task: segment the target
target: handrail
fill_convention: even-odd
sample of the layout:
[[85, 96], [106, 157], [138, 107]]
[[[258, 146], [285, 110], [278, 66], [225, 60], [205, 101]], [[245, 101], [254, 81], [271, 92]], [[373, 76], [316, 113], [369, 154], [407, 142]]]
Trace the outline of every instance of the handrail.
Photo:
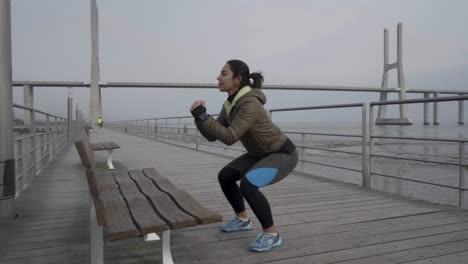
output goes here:
[[412, 99], [400, 100], [396, 100], [381, 102], [372, 102], [371, 101], [370, 106], [383, 105], [407, 104], [420, 103], [439, 102], [454, 101], [468, 100], [468, 95], [464, 95], [462, 96], [452, 96], [444, 97], [430, 98]]
[[300, 107], [288, 108], [284, 108], [270, 109], [269, 112], [279, 112], [290, 111], [309, 110], [326, 109], [339, 108], [343, 108], [360, 107], [364, 107], [365, 104], [363, 103], [355, 103], [353, 104], [342, 104], [332, 105], [316, 106]]
[[66, 118], [54, 115], [40, 110], [36, 109], [21, 105], [17, 104], [13, 104], [13, 107], [19, 108], [25, 110], [33, 111], [41, 114], [50, 116], [51, 117], [61, 118], [66, 120]]
[[[13, 104], [13, 108], [20, 109], [26, 111], [26, 117], [29, 116], [28, 124], [13, 127], [13, 131], [20, 129], [18, 134], [14, 132], [13, 142], [14, 146], [15, 173], [16, 187], [16, 197], [20, 196], [24, 189], [28, 187], [36, 175], [40, 174], [55, 158], [59, 157], [60, 154], [73, 139], [79, 135], [80, 129], [85, 123], [81, 116], [80, 121], [67, 122], [69, 119], [56, 115], [31, 107], [17, 104]], [[37, 114], [46, 115], [46, 120], [37, 121]], [[38, 131], [41, 127], [43, 131]], [[72, 116], [73, 112], [68, 115]], [[80, 113], [77, 110], [76, 114]], [[21, 134], [26, 133], [26, 135]]]
[[[356, 86], [339, 86], [317, 85], [297, 85], [279, 84], [277, 85], [263, 85], [261, 89], [268, 90], [285, 90], [308, 91], [330, 91], [334, 92], [338, 91], [353, 92], [382, 92], [397, 93], [401, 91], [399, 89], [391, 88]], [[218, 89], [218, 85], [213, 83], [166, 83], [144, 82], [100, 82], [99, 85], [102, 88], [180, 88], [185, 89], [189, 88], [198, 89]], [[13, 86], [18, 86], [31, 85], [37, 87], [88, 87], [91, 85], [85, 82], [70, 82], [48, 81], [13, 81]], [[442, 89], [438, 90], [432, 89], [407, 89], [406, 93], [429, 93], [452, 94], [468, 94], [468, 93], [465, 89], [455, 90], [448, 90]]]
[[[374, 106], [397, 104], [407, 104], [436, 102], [459, 101], [468, 100], [468, 95], [460, 96], [402, 100], [395, 101], [345, 104], [269, 109], [270, 115], [275, 112], [297, 111], [357, 107], [362, 108], [362, 129], [361, 134], [350, 135], [337, 133], [319, 133], [282, 130], [289, 135], [297, 135], [301, 137], [297, 143], [298, 151], [303, 150], [300, 159], [303, 168], [297, 168], [304, 173], [304, 164], [308, 163], [362, 173], [362, 185], [371, 187], [370, 179], [372, 175], [391, 178], [399, 180], [455, 189], [459, 190], [459, 207], [463, 207], [464, 192], [468, 190], [465, 186], [463, 173], [468, 165], [464, 159], [464, 147], [468, 140], [464, 138], [441, 138], [409, 136], [388, 136], [374, 135]], [[148, 119], [151, 120], [170, 120], [165, 122], [152, 123], [150, 127], [138, 120], [114, 122], [116, 128], [121, 130], [128, 129], [128, 133], [176, 144], [177, 141], [185, 142], [180, 146], [192, 147], [198, 150], [207, 150], [201, 146], [208, 147], [210, 152], [212, 148], [214, 153], [222, 154], [217, 149], [228, 151], [245, 152], [244, 148], [229, 147], [215, 143], [205, 142], [196, 127], [188, 127], [186, 122], [180, 123], [171, 122], [171, 119], [181, 120], [185, 118], [193, 119], [191, 116]], [[458, 187], [447, 184], [442, 184], [425, 180], [408, 178], [385, 174], [378, 171], [372, 171], [373, 158], [401, 160], [448, 166], [458, 166], [460, 175]], [[409, 153], [406, 157], [399, 155], [389, 155], [375, 151], [375, 146], [379, 146], [376, 139], [382, 139], [452, 143], [459, 143], [459, 153], [458, 162], [435, 159], [420, 158]], [[362, 169], [348, 168], [334, 164], [325, 164], [326, 161], [305, 160], [304, 151], [308, 149], [353, 155], [362, 155]], [[330, 149], [314, 146], [307, 146], [303, 143], [308, 135], [335, 137], [361, 138], [362, 151], [358, 152], [336, 149]], [[355, 144], [349, 147], [357, 147]], [[369, 121], [369, 127], [366, 126]]]
[[[459, 102], [468, 100], [468, 95], [463, 95], [461, 96], [456, 96], [442, 97], [418, 99], [397, 100], [382, 102], [371, 102], [369, 112], [369, 162], [369, 176], [376, 175], [384, 177], [395, 178], [401, 180], [422, 183], [442, 187], [458, 189], [459, 193], [458, 206], [463, 209], [464, 205], [464, 191], [466, 190], [464, 187], [464, 167], [467, 166], [464, 162], [464, 143], [468, 141], [464, 139], [451, 139], [443, 138], [439, 139], [429, 138], [400, 137], [390, 136], [374, 136], [374, 106], [389, 105], [399, 105], [419, 103], [427, 103], [432, 102], [434, 103], [452, 101], [459, 101]], [[394, 159], [400, 159], [400, 157], [397, 158], [393, 157], [386, 157], [383, 155], [373, 154], [374, 140], [378, 138], [383, 139], [416, 140], [425, 141], [460, 143], [459, 144], [459, 160], [458, 164], [454, 163], [428, 160], [430, 161], [425, 161], [408, 158], [405, 160], [412, 160], [418, 162], [424, 162], [441, 164], [446, 165], [459, 166], [459, 186], [456, 188], [438, 184], [431, 182], [409, 179], [391, 175], [387, 175], [380, 173], [372, 172], [373, 164], [373, 157], [389, 158]]]

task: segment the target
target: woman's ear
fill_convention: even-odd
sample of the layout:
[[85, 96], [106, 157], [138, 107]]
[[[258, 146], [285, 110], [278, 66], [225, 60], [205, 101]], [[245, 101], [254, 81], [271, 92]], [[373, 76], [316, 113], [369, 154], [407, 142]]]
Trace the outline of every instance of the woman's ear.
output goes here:
[[233, 83], [237, 86], [240, 86], [241, 81], [242, 77], [240, 75], [236, 77], [235, 77], [233, 81], [235, 82]]

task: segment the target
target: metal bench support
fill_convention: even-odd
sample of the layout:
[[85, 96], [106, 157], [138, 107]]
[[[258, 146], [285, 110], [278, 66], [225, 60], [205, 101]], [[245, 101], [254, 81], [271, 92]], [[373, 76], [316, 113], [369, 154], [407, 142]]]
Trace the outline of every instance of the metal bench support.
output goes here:
[[162, 263], [165, 264], [174, 264], [171, 253], [170, 246], [170, 230], [165, 230], [162, 235], [161, 246], [161, 255]]
[[113, 150], [111, 149], [109, 150], [107, 150], [107, 163], [108, 169], [114, 169], [114, 167], [112, 161], [112, 154]]
[[[103, 231], [102, 226], [98, 226], [95, 210], [93, 198], [89, 194], [90, 204], [90, 218], [91, 226], [90, 230], [91, 234], [91, 264], [104, 264], [104, 258], [103, 249], [104, 245], [103, 240]], [[161, 259], [163, 264], [174, 264], [170, 248], [170, 230], [167, 230], [162, 233], [161, 239], [156, 233], [151, 233], [144, 236], [144, 241], [146, 242], [158, 240], [161, 240]]]
[[163, 264], [174, 264], [170, 248], [170, 230], [167, 230], [162, 233], [162, 238], [161, 238], [155, 233], [151, 233], [144, 236], [144, 241], [146, 242], [158, 240], [161, 240], [161, 259]]

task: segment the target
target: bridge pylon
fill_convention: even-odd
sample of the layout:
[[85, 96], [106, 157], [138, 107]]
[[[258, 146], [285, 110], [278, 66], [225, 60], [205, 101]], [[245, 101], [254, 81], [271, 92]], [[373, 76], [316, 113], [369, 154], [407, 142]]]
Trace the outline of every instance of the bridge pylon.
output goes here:
[[[384, 32], [384, 62], [383, 75], [382, 79], [381, 88], [387, 89], [388, 85], [388, 72], [392, 69], [396, 69], [398, 76], [399, 100], [403, 100], [407, 99], [406, 90], [403, 71], [402, 54], [402, 23], [399, 23], [397, 27], [397, 62], [389, 64], [388, 47], [388, 31], [385, 27]], [[386, 105], [380, 105], [378, 109], [378, 113], [376, 121], [376, 125], [413, 125], [408, 115], [407, 104], [399, 104], [399, 118], [386, 118]], [[388, 92], [380, 92], [380, 101], [384, 102], [388, 100]]]
[[97, 124], [97, 120], [99, 117], [103, 118], [102, 114], [102, 110], [101, 91], [99, 84], [100, 79], [99, 62], [99, 55], [98, 48], [99, 44], [98, 35], [98, 11], [97, 7], [96, 0], [91, 0], [91, 44], [92, 48], [91, 53], [91, 72], [90, 93], [90, 97], [89, 122], [92, 124]]

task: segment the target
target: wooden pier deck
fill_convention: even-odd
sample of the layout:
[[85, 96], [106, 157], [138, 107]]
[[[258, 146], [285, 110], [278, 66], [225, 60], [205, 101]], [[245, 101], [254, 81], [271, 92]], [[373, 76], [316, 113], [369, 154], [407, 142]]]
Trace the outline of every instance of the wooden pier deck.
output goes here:
[[[315, 177], [292, 174], [281, 182], [263, 189], [271, 204], [275, 222], [284, 240], [284, 246], [267, 253], [252, 253], [246, 247], [260, 230], [258, 222], [254, 219], [257, 228], [253, 231], [234, 233], [221, 233], [217, 224], [207, 225], [173, 231], [171, 236], [172, 252], [175, 263], [304, 263], [383, 264], [404, 263], [417, 264], [440, 263], [468, 263], [468, 211], [446, 206], [442, 206], [365, 189], [358, 186], [330, 181]], [[42, 176], [38, 176], [17, 202], [18, 219], [0, 222], [0, 264], [35, 263], [89, 263], [90, 246], [89, 239], [89, 205], [86, 178], [75, 149], [71, 147], [66, 151], [61, 159], [52, 164]], [[115, 164], [129, 168], [154, 167], [180, 187], [188, 191], [205, 206], [222, 214], [226, 220], [232, 216], [232, 212], [217, 183], [217, 172], [230, 160], [225, 158], [124, 134], [103, 128], [91, 137], [92, 141], [115, 141], [122, 147], [114, 153]], [[159, 242], [146, 243], [136, 239], [105, 243], [105, 263], [159, 263]], [[98, 164], [105, 167], [106, 157], [103, 153], [95, 153]]]

